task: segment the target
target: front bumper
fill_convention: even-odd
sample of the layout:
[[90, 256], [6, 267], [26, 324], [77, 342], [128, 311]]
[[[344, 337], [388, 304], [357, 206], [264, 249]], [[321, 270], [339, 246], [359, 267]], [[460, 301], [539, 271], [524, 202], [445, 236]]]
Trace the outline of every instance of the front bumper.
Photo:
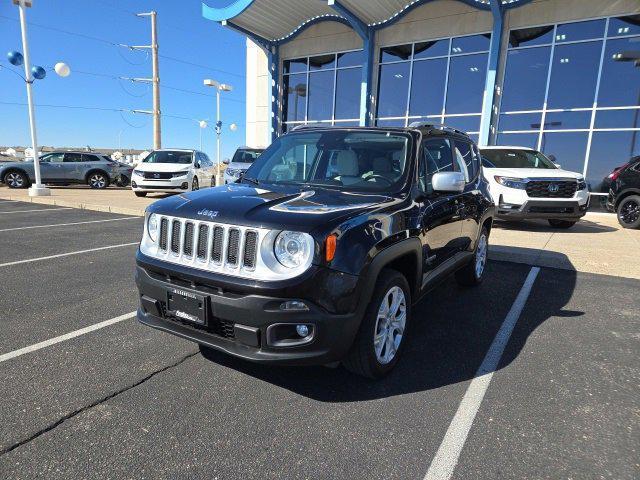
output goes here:
[[131, 183], [133, 191], [165, 192], [188, 191], [191, 185], [191, 179], [190, 175], [186, 175], [166, 180], [146, 179], [136, 175], [131, 177]]
[[496, 218], [517, 220], [528, 219], [578, 219], [583, 217], [589, 208], [590, 200], [588, 196], [583, 204], [579, 199], [529, 199], [520, 204], [512, 204], [504, 202], [501, 196], [501, 201], [496, 207]]
[[[257, 288], [251, 288], [251, 283], [239, 282], [234, 288], [221, 282], [209, 281], [204, 284], [192, 277], [183, 276], [173, 269], [160, 272], [157, 265], [146, 265], [143, 255], [139, 253], [136, 271], [136, 282], [140, 295], [141, 303], [137, 313], [140, 322], [152, 327], [244, 359], [264, 363], [290, 365], [310, 365], [331, 363], [342, 359], [347, 354], [360, 324], [361, 312], [356, 308], [345, 313], [332, 313], [315, 302], [308, 299], [304, 294], [313, 284], [317, 285], [320, 272], [302, 280], [303, 285], [296, 289], [291, 286], [281, 286], [270, 293]], [[207, 325], [201, 325], [177, 318], [167, 308], [167, 293], [172, 287], [206, 296]], [[313, 337], [306, 344], [288, 346], [273, 346], [267, 342], [267, 329], [274, 324], [305, 324], [313, 327]], [[308, 307], [308, 311], [281, 311], [280, 304], [290, 300], [302, 300]], [[296, 290], [300, 292], [301, 298], [291, 294]]]

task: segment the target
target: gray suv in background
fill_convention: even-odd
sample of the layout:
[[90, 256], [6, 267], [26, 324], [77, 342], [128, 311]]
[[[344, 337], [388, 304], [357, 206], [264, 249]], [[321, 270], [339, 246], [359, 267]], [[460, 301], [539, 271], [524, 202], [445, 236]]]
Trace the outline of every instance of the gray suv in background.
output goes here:
[[[99, 189], [106, 188], [117, 176], [120, 170], [119, 164], [104, 155], [91, 152], [53, 152], [45, 154], [40, 157], [40, 169], [42, 182], [46, 184], [56, 184], [60, 185], [75, 184], [87, 184], [92, 188]], [[4, 163], [0, 167], [0, 180], [10, 188], [26, 188], [35, 181], [35, 174], [33, 161]]]

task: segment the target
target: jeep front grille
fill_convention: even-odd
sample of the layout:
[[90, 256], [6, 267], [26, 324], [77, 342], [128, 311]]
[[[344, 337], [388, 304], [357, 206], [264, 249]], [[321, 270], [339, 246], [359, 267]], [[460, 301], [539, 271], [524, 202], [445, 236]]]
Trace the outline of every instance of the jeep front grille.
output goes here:
[[245, 272], [254, 270], [257, 264], [258, 246], [261, 229], [254, 229], [247, 227], [218, 224], [211, 222], [203, 222], [172, 217], [160, 216], [160, 230], [157, 254], [157, 258], [165, 259], [171, 262], [183, 264], [214, 271], [218, 270], [230, 273], [234, 270], [241, 269]]
[[540, 198], [572, 198], [577, 190], [577, 181], [557, 180], [559, 181], [547, 180], [542, 181], [532, 180], [526, 183], [526, 192], [529, 197]]

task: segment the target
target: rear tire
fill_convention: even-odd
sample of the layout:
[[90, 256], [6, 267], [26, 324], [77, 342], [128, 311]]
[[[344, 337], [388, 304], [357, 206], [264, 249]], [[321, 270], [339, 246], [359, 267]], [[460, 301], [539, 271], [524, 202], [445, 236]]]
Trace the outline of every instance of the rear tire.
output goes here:
[[138, 197], [146, 197], [147, 193], [148, 192], [134, 191], [135, 196]]
[[6, 173], [3, 179], [4, 183], [10, 188], [17, 189], [22, 188], [26, 188], [29, 186], [29, 182], [28, 177], [24, 173], [19, 171], [13, 170]]
[[636, 195], [631, 195], [623, 199], [618, 206], [617, 211], [617, 217], [620, 224], [623, 228], [634, 229], [640, 228], [640, 196]]
[[411, 293], [406, 279], [400, 272], [384, 268], [377, 279], [372, 298], [365, 311], [359, 330], [349, 353], [342, 363], [349, 371], [362, 376], [374, 379], [380, 378], [389, 373], [395, 366], [406, 343], [407, 330], [411, 321]]
[[103, 189], [109, 187], [109, 177], [105, 173], [101, 172], [92, 172], [87, 177], [87, 184], [93, 189]]
[[548, 218], [548, 222], [552, 227], [556, 228], [565, 229], [571, 228], [578, 221], [573, 220], [549, 219]]
[[455, 273], [455, 278], [458, 284], [462, 286], [477, 286], [483, 281], [486, 264], [488, 256], [488, 244], [489, 234], [486, 227], [482, 227], [480, 234], [477, 241], [477, 245], [471, 261], [466, 265]]

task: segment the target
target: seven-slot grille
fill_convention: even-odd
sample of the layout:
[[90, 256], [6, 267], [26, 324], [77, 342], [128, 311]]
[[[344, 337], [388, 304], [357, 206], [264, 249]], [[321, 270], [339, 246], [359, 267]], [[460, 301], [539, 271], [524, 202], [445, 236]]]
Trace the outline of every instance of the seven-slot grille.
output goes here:
[[161, 217], [160, 221], [159, 248], [160, 257], [183, 259], [188, 262], [196, 261], [204, 264], [235, 269], [240, 267], [246, 270], [253, 270], [257, 263], [257, 247], [259, 236], [257, 231], [245, 227], [233, 226], [173, 218]]
[[533, 180], [526, 183], [526, 191], [529, 197], [542, 198], [572, 198], [577, 190], [577, 181], [561, 180], [556, 181], [548, 180]]

